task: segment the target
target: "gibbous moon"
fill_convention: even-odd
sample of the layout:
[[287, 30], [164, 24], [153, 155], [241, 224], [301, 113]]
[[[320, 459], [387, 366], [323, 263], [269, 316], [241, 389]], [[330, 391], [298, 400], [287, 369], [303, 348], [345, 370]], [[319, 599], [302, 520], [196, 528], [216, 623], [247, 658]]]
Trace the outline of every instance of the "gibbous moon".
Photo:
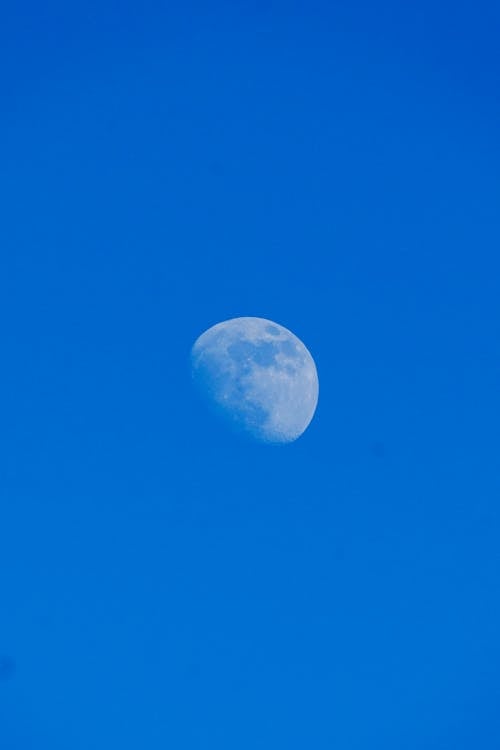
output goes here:
[[212, 408], [236, 429], [261, 442], [270, 443], [288, 443], [297, 439], [308, 427], [316, 409], [319, 388], [317, 372], [313, 358], [305, 346], [291, 331], [272, 321], [256, 317], [239, 317], [216, 324], [203, 333], [194, 343], [191, 353], [191, 364], [193, 380]]

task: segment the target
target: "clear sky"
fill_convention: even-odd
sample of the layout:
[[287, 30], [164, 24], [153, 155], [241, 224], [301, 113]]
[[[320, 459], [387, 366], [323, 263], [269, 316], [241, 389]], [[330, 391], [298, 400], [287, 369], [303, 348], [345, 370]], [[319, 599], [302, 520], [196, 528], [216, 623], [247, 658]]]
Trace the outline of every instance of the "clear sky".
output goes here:
[[[57, 3], [6, 3], [0, 25], [0, 302], [2, 323], [0, 425], [0, 746], [2, 750], [212, 749], [221, 750], [402, 750], [497, 750], [500, 745], [500, 291], [500, 99], [499, 12], [497, 2], [233, 2]], [[195, 337], [216, 322], [240, 315], [269, 317], [291, 329], [309, 347], [319, 369], [320, 397], [316, 417], [303, 437], [287, 447], [258, 446], [238, 441], [201, 410], [191, 388], [187, 356]]]

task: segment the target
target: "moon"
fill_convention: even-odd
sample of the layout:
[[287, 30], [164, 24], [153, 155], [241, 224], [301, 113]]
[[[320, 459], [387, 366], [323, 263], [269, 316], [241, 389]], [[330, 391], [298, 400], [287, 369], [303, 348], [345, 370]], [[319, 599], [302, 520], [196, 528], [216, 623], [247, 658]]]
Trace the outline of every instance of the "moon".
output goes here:
[[285, 327], [267, 319], [256, 317], [238, 317], [218, 323], [201, 334], [191, 349], [191, 369], [193, 381], [212, 409], [235, 429], [260, 442], [277, 444], [293, 442], [305, 431], [314, 416], [318, 399], [319, 385], [316, 367], [312, 356], [301, 340]]

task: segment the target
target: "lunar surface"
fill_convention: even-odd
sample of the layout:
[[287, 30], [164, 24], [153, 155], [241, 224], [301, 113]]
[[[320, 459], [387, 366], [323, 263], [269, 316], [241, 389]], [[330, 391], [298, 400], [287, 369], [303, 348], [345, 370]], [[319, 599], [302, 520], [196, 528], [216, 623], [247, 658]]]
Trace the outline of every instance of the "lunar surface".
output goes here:
[[241, 317], [222, 322], [208, 329], [194, 343], [191, 353], [192, 379], [210, 406], [234, 428], [261, 442], [272, 443], [288, 443], [297, 439], [307, 428], [315, 412], [319, 388], [317, 372], [313, 358], [302, 342], [285, 327], [266, 319], [254, 317]]

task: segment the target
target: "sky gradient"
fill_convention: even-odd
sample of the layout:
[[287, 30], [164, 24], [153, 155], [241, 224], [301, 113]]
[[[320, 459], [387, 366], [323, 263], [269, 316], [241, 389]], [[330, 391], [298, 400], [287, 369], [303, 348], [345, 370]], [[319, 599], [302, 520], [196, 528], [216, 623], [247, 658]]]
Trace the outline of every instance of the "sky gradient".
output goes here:
[[[394, 2], [274, 3], [22, 3], [6, 7], [0, 27], [0, 148], [1, 152], [0, 303], [2, 321], [0, 517], [0, 745], [3, 750], [200, 749], [497, 750], [500, 745], [500, 388], [500, 78], [498, 5], [494, 2], [433, 4], [425, 0], [416, 7]], [[280, 447], [249, 444], [236, 439], [201, 409], [190, 382], [189, 353], [194, 340], [212, 324], [238, 315], [270, 318], [292, 330], [311, 351], [319, 372], [320, 394], [316, 417], [298, 442]]]

